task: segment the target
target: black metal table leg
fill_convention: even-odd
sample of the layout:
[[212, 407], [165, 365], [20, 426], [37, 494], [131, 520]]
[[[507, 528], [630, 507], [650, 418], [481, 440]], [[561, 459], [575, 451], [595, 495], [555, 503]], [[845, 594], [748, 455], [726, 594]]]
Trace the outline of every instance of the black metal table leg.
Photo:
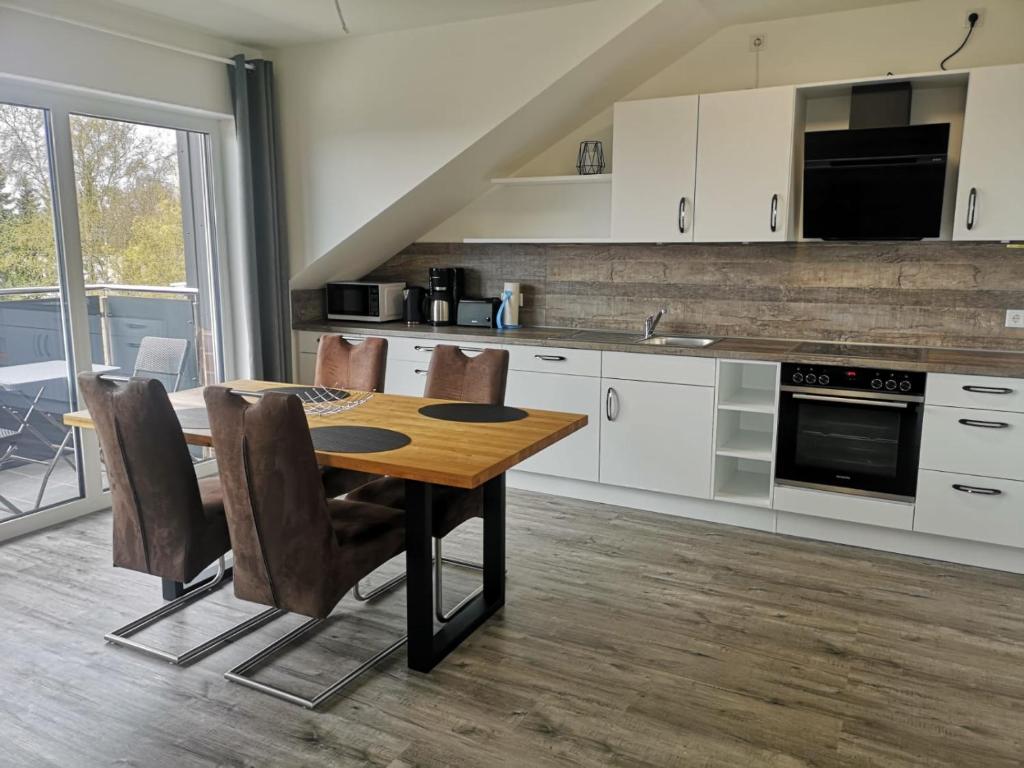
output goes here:
[[[176, 599], [188, 593], [206, 586], [211, 579], [215, 576], [217, 565], [215, 563], [210, 566], [186, 588], [186, 584], [182, 582], [166, 579], [162, 579], [162, 593], [163, 599], [168, 601]], [[228, 580], [232, 578], [232, 567], [228, 566], [225, 571], [224, 580]]]
[[505, 604], [505, 477], [503, 473], [484, 484], [484, 590], [435, 633], [433, 616], [432, 555], [432, 494], [430, 484], [406, 480], [406, 553], [408, 580], [407, 603], [408, 638], [408, 666], [416, 671], [429, 672], [467, 637]]

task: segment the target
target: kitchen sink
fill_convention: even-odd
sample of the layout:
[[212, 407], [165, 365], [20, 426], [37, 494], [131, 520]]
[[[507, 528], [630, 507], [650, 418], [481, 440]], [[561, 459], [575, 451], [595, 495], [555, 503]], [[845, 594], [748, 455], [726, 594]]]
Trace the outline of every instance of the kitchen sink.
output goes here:
[[638, 340], [636, 343], [644, 345], [692, 348], [704, 348], [716, 343], [719, 339], [712, 338], [690, 337], [664, 336], [655, 336], [644, 340]]

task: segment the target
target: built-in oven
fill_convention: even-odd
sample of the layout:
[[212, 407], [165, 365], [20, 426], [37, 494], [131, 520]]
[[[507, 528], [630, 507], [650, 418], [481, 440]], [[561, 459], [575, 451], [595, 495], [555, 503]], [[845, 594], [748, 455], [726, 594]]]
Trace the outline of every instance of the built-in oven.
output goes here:
[[913, 501], [916, 491], [926, 374], [922, 373], [835, 366], [782, 364], [776, 471], [777, 484], [856, 494], [903, 501]]

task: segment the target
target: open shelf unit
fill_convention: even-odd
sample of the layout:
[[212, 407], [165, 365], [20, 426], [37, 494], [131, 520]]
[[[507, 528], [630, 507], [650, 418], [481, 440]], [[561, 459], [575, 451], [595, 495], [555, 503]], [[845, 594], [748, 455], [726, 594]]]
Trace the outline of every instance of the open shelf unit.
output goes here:
[[771, 362], [719, 360], [718, 367], [717, 405], [715, 422], [714, 499], [770, 508], [772, 501], [778, 397], [779, 365]]

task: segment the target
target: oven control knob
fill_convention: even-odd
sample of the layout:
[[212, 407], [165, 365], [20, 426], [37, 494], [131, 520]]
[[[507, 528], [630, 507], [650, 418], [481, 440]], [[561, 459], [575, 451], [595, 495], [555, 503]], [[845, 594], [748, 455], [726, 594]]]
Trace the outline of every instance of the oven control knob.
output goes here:
[[903, 392], [907, 392], [911, 389], [912, 385], [909, 380], [904, 380], [899, 383], [899, 389]]
[[823, 374], [818, 377], [818, 383], [821, 385], [825, 385], [829, 384], [830, 380], [829, 375]]
[[792, 383], [799, 384], [803, 382], [804, 378], [803, 374], [798, 372], [792, 373]]
[[897, 389], [897, 383], [895, 379], [890, 379], [885, 382], [885, 390], [892, 391]]
[[806, 383], [810, 384], [814, 384], [818, 381], [816, 375], [812, 373], [808, 373], [805, 378]]
[[879, 378], [874, 378], [870, 383], [871, 387], [875, 390], [879, 390], [883, 388], [883, 381]]

